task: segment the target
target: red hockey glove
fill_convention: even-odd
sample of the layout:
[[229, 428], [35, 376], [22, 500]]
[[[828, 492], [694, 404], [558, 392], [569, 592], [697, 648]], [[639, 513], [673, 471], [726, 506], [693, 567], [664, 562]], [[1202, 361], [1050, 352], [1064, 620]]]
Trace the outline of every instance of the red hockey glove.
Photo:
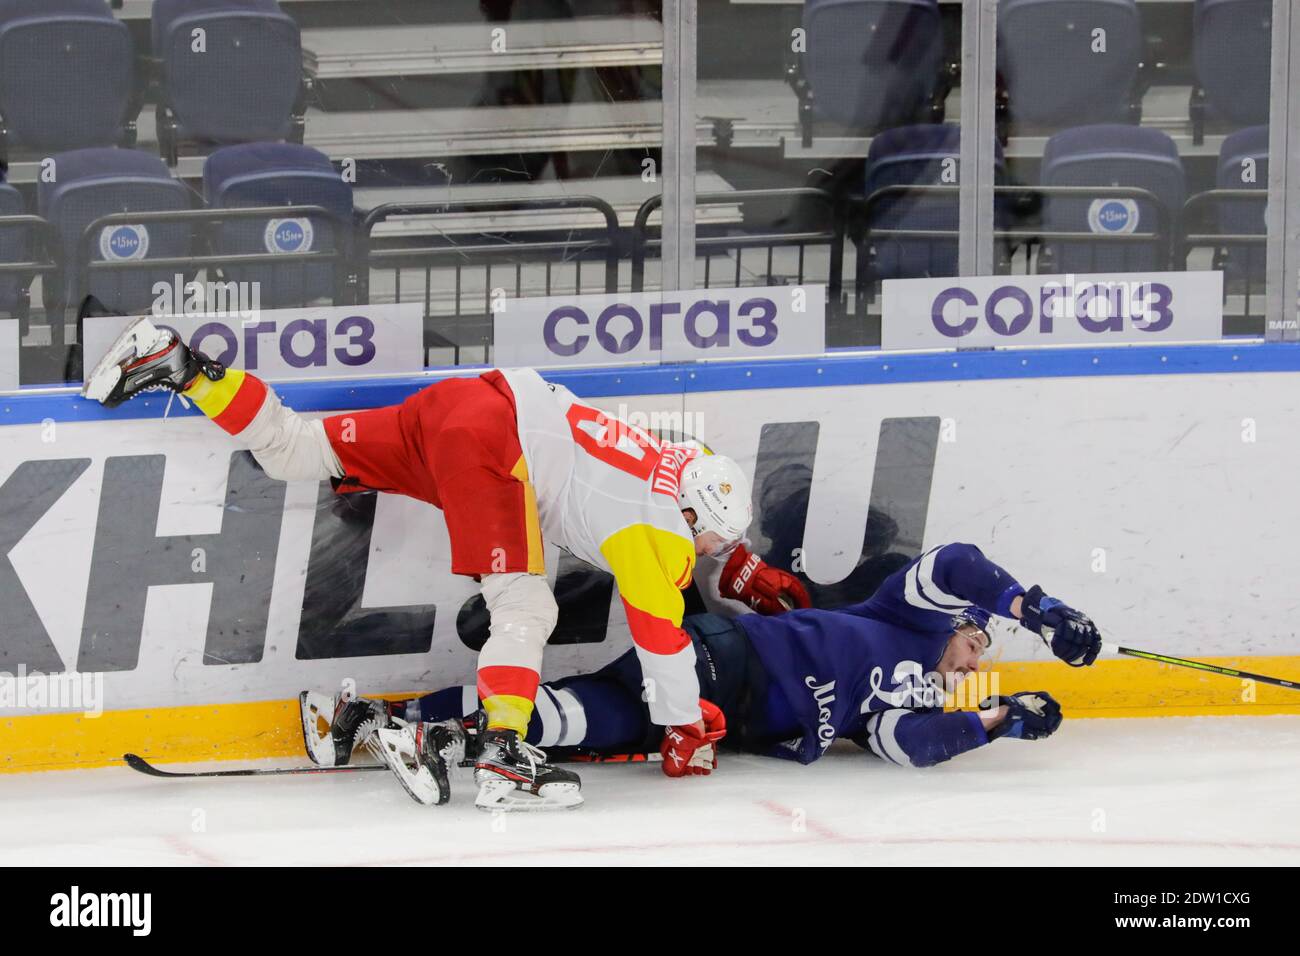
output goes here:
[[670, 726], [666, 728], [661, 748], [663, 772], [670, 777], [680, 777], [688, 775], [708, 775], [717, 765], [716, 743], [725, 737], [726, 731], [725, 717], [717, 706], [701, 698], [700, 703], [705, 730], [703, 734], [696, 725]]
[[743, 601], [760, 614], [773, 615], [794, 608], [807, 608], [811, 606], [810, 597], [801, 582], [793, 574], [769, 565], [740, 545], [735, 550], [724, 567], [719, 583], [720, 597]]

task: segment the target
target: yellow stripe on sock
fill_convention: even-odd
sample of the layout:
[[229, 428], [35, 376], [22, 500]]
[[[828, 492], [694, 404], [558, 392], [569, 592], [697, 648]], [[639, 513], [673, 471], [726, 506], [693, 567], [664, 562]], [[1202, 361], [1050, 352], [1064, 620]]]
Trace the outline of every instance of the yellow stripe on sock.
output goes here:
[[530, 481], [525, 458], [521, 455], [511, 472], [512, 476], [518, 479], [524, 486], [525, 499], [528, 573], [540, 575], [545, 574], [544, 557], [535, 487]]
[[483, 703], [487, 716], [488, 727], [494, 729], [507, 729], [516, 731], [522, 739], [526, 734], [534, 707], [533, 701], [514, 695], [502, 694], [486, 698]]
[[245, 379], [245, 371], [238, 369], [227, 369], [224, 376], [215, 382], [200, 374], [195, 381], [183, 394], [192, 400], [207, 417], [214, 418], [221, 414], [231, 403]]

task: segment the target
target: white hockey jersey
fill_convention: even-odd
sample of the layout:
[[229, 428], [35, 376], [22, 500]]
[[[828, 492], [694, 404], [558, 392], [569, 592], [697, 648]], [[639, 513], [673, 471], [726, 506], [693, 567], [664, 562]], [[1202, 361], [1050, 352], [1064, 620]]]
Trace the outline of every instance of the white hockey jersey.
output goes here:
[[531, 483], [534, 487], [543, 539], [614, 575], [648, 686], [647, 700], [653, 722], [665, 725], [689, 724], [701, 718], [694, 648], [681, 626], [684, 604], [681, 592], [691, 581], [695, 563], [694, 539], [678, 504], [678, 485], [683, 467], [698, 451], [660, 440], [579, 400], [568, 388], [547, 382], [533, 369], [502, 369], [501, 374], [514, 396], [519, 438]]

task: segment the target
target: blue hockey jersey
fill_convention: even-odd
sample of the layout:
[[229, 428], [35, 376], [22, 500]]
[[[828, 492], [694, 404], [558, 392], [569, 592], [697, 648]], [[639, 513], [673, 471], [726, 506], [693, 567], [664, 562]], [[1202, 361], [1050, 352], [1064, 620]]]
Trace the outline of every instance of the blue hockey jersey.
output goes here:
[[853, 739], [882, 758], [901, 765], [929, 766], [988, 742], [979, 716], [971, 712], [943, 713], [942, 685], [932, 677], [954, 628], [954, 616], [970, 607], [1009, 618], [1011, 603], [1025, 588], [973, 545], [956, 543], [935, 547], [888, 577], [867, 601], [839, 608], [798, 610], [771, 617], [750, 614], [737, 618], [770, 678], [766, 699], [753, 708], [759, 735], [777, 741], [768, 753], [810, 764], [837, 738]]

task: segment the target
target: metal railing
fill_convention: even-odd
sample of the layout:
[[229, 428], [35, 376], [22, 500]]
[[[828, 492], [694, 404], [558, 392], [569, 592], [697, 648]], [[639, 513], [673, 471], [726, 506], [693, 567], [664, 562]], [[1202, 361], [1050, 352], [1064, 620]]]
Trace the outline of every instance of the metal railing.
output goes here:
[[[50, 316], [52, 345], [63, 347], [66, 310], [81, 302], [99, 274], [137, 271], [223, 274], [237, 267], [329, 265], [332, 269], [334, 303], [422, 300], [425, 348], [451, 348], [455, 361], [491, 361], [494, 292], [523, 296], [619, 292], [621, 265], [630, 261], [630, 291], [645, 291], [647, 263], [663, 246], [652, 218], [663, 202], [657, 195], [640, 205], [630, 230], [621, 229], [613, 206], [594, 196], [386, 204], [371, 210], [357, 226], [324, 207], [313, 205], [116, 213], [97, 218], [82, 230], [73, 264], [50, 225], [38, 216], [1, 217], [0, 225], [31, 229], [31, 261], [0, 264], [0, 278], [16, 274], [27, 289], [36, 275], [45, 277], [48, 299], [64, 310]], [[957, 201], [959, 186], [893, 185], [863, 197], [838, 198], [824, 190], [806, 187], [701, 194], [698, 206], [736, 205], [741, 225], [702, 223], [696, 243], [705, 289], [717, 281], [736, 286], [826, 282], [828, 331], [838, 344], [869, 344], [870, 308], [881, 278], [877, 260], [890, 243], [912, 242], [911, 253], [955, 258], [958, 229], [881, 226], [889, 204], [912, 197]], [[1263, 306], [1261, 258], [1266, 238], [1262, 233], [1226, 233], [1206, 226], [1227, 202], [1262, 203], [1268, 198], [1262, 190], [1214, 190], [1191, 197], [1178, 212], [1179, 230], [1159, 196], [1137, 187], [995, 186], [1001, 226], [993, 231], [1000, 274], [1056, 272], [1060, 249], [1071, 246], [1095, 252], [1136, 244], [1150, 247], [1153, 268], [1185, 269], [1194, 250], [1214, 249], [1214, 267], [1232, 269], [1233, 307], [1227, 315], [1254, 319]], [[229, 221], [307, 216], [330, 224], [334, 247], [303, 253], [214, 253], [216, 230]], [[1154, 214], [1142, 232], [1099, 233], [1038, 227], [1047, 200], [1132, 199]], [[117, 225], [191, 224], [197, 226], [190, 254], [140, 259], [98, 260], [95, 245], [105, 229]], [[568, 221], [542, 231], [534, 224], [492, 232], [483, 224], [457, 233], [438, 217], [566, 209], [597, 214], [587, 226]], [[791, 221], [788, 231], [762, 224], [747, 232], [743, 223], [773, 200]], [[381, 224], [416, 217], [426, 219], [404, 235], [375, 235]], [[845, 240], [853, 242], [853, 277], [845, 282]], [[391, 274], [391, 283], [380, 291], [375, 284]]]
[[[1045, 186], [996, 185], [994, 189], [995, 215], [1004, 222], [1033, 221], [1041, 212], [1044, 198], [1076, 199], [1111, 198], [1140, 201], [1155, 210], [1155, 229], [1141, 232], [1105, 234], [1088, 231], [1052, 230], [1036, 226], [1005, 226], [993, 229], [996, 274], [1012, 274], [1017, 257], [1023, 256], [1023, 274], [1041, 274], [1056, 271], [1059, 251], [1065, 243], [1087, 248], [1095, 264], [1097, 251], [1124, 245], [1143, 244], [1152, 246], [1161, 268], [1171, 268], [1174, 235], [1168, 208], [1152, 191], [1135, 187]], [[959, 229], [882, 227], [878, 225], [884, 204], [905, 197], [951, 198], [955, 217], [960, 186], [895, 184], [851, 201], [847, 232], [855, 247], [855, 270], [853, 322], [857, 328], [840, 331], [839, 344], [877, 344], [879, 333], [874, 327], [882, 318], [869, 314], [882, 278], [877, 265], [884, 243], [916, 240], [918, 245], [931, 241], [923, 251], [931, 268], [907, 271], [939, 276], [955, 274]]]
[[27, 260], [0, 263], [0, 282], [16, 276], [17, 282], [15, 307], [12, 313], [19, 321], [20, 334], [26, 336], [30, 320], [30, 287], [36, 277], [50, 275], [57, 269], [54, 251], [57, 247], [57, 238], [47, 221], [36, 215], [21, 214], [0, 217], [0, 235], [11, 229], [27, 229]]
[[[1083, 244], [1128, 244], [1149, 243], [1155, 245], [1160, 260], [1168, 265], [1172, 254], [1172, 232], [1169, 212], [1160, 198], [1148, 190], [1135, 187], [1050, 186], [1017, 186], [1001, 185], [994, 187], [995, 207], [999, 197], [1020, 199], [1020, 203], [1004, 202], [995, 216], [1023, 217], [1028, 210], [1037, 211], [1036, 199], [1056, 197], [1084, 199], [1095, 198], [1133, 199], [1147, 203], [1156, 211], [1156, 229], [1148, 232], [1104, 233], [1036, 228], [994, 228], [994, 239], [1004, 245], [1009, 252], [1020, 247], [1032, 252], [1032, 248], [1067, 242]], [[850, 234], [858, 248], [859, 284], [872, 281], [871, 251], [876, 240], [928, 239], [959, 241], [959, 230], [885, 227], [872, 225], [879, 217], [879, 207], [888, 200], [903, 196], [951, 196], [955, 208], [960, 186], [898, 184], [880, 188], [855, 204], [857, 209], [850, 223]], [[1037, 273], [1039, 260], [1029, 255], [1026, 262], [1032, 262]]]
[[[1216, 188], [1189, 197], [1182, 209], [1183, 233], [1179, 240], [1175, 259], [1180, 269], [1185, 267], [1196, 249], [1212, 249], [1211, 268], [1224, 271], [1225, 332], [1236, 333], [1263, 334], [1266, 301], [1266, 255], [1267, 237], [1263, 229], [1263, 208], [1268, 198], [1266, 189]], [[1260, 205], [1260, 232], [1226, 232], [1213, 229], [1230, 204], [1245, 206]], [[1240, 301], [1240, 308], [1232, 308]]]
[[[792, 247], [796, 250], [795, 281], [799, 285], [810, 281], [806, 254], [809, 246], [824, 245], [828, 247], [829, 261], [825, 277], [829, 306], [837, 310], [842, 297], [845, 232], [839, 206], [830, 192], [810, 187], [793, 187], [699, 194], [696, 199], [696, 206], [742, 204], [776, 199], [811, 200], [823, 205], [828, 226], [820, 229], [750, 233], [709, 234], [705, 226], [697, 227], [696, 256], [704, 262], [704, 287], [709, 288], [713, 277], [713, 259], [735, 253], [729, 270], [734, 287], [744, 287], [745, 269], [743, 258], [745, 250], [760, 249], [765, 252], [756, 275], [764, 277], [764, 285], [777, 284], [778, 273], [774, 269], [775, 249]], [[632, 231], [632, 292], [644, 292], [646, 261], [651, 251], [662, 248], [662, 239], [652, 233], [649, 218], [662, 204], [662, 196], [655, 196], [644, 202], [637, 212]]]
[[[335, 304], [343, 304], [349, 297], [348, 287], [351, 282], [352, 223], [343, 221], [336, 212], [317, 205], [280, 206], [114, 213], [97, 218], [86, 226], [78, 241], [71, 297], [64, 299], [61, 288], [54, 299], [63, 312], [78, 306], [90, 291], [92, 274], [143, 271], [180, 270], [183, 275], [209, 269], [222, 270], [234, 266], [265, 266], [289, 264], [302, 268], [315, 264], [328, 264], [334, 266], [333, 299]], [[321, 218], [331, 225], [333, 243], [331, 249], [297, 253], [215, 253], [211, 252], [214, 228], [230, 220], [284, 218], [288, 216]], [[185, 255], [115, 260], [95, 259], [91, 251], [105, 227], [117, 225], [184, 224], [197, 223], [199, 228], [194, 244], [200, 251]], [[53, 344], [63, 346], [63, 321], [51, 316]], [[81, 342], [81, 319], [77, 316], [77, 340]]]
[[[455, 364], [460, 364], [462, 348], [482, 347], [484, 364], [490, 360], [493, 290], [505, 287], [493, 285], [493, 266], [513, 274], [514, 296], [523, 296], [526, 277], [537, 282], [537, 290], [547, 296], [562, 290], [580, 294], [593, 291], [583, 287], [583, 262], [593, 262], [603, 271], [598, 290], [609, 293], [617, 291], [620, 254], [618, 215], [610, 204], [595, 196], [389, 203], [374, 208], [363, 218], [357, 272], [361, 301], [371, 301], [373, 273], [392, 270], [394, 302], [404, 301], [402, 271], [417, 271], [424, 280], [416, 285], [424, 306], [426, 348], [452, 348]], [[604, 224], [598, 228], [564, 229], [565, 238], [512, 241], [508, 229], [495, 234], [501, 238], [485, 242], [488, 233], [473, 233], [471, 242], [463, 243], [447, 232], [430, 229], [441, 241], [413, 246], [377, 246], [374, 227], [392, 219], [415, 216], [428, 217], [554, 209], [588, 210], [599, 214]], [[439, 313], [435, 308], [434, 293], [435, 277], [449, 282], [440, 294], [450, 298], [450, 311]], [[466, 271], [482, 272], [481, 305], [476, 292], [468, 299]], [[557, 266], [571, 266], [574, 274], [572, 284], [557, 279]]]

